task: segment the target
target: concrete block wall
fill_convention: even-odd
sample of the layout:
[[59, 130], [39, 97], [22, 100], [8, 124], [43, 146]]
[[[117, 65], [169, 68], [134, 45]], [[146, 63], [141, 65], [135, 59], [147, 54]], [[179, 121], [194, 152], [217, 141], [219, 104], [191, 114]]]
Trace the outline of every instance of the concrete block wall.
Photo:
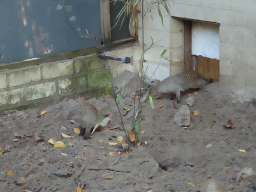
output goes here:
[[80, 94], [94, 90], [101, 90], [106, 93], [110, 93], [110, 78], [109, 71], [105, 68], [105, 64], [94, 55], [89, 55], [66, 60], [41, 64], [28, 67], [0, 72], [0, 105], [1, 111], [28, 104], [36, 101], [40, 102], [46, 98], [55, 100], [54, 98], [72, 94]]
[[[230, 91], [243, 96], [244, 100], [248, 101], [252, 98], [256, 98], [256, 71], [256, 56], [255, 52], [256, 30], [256, 14], [255, 9], [256, 5], [256, 1], [252, 0], [244, 1], [232, 1], [214, 0], [210, 1], [200, 0], [169, 0], [170, 6], [171, 18], [163, 10], [164, 25], [162, 25], [157, 9], [151, 10], [153, 21], [149, 12], [144, 18], [144, 38], [146, 47], [151, 45], [151, 40], [150, 36], [153, 38], [155, 43], [149, 51], [145, 53], [146, 64], [150, 69], [151, 74], [160, 63], [160, 66], [154, 77], [157, 79], [161, 79], [169, 75], [173, 75], [183, 70], [183, 63], [184, 51], [183, 42], [184, 36], [182, 20], [175, 19], [171, 17], [201, 21], [219, 23], [220, 47], [220, 86], [226, 91]], [[166, 48], [168, 49], [167, 57], [170, 57], [170, 63], [160, 57], [161, 51]], [[142, 27], [140, 24], [139, 33], [139, 42], [142, 43]], [[151, 6], [145, 0], [145, 12]], [[141, 14], [139, 22], [141, 25]]]

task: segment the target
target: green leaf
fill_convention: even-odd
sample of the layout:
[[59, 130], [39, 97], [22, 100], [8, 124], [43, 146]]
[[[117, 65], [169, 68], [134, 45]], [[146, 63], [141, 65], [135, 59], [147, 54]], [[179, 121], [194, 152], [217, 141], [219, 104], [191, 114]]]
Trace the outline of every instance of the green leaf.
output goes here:
[[138, 118], [135, 122], [135, 132], [138, 134], [140, 134], [140, 128], [141, 118]]
[[121, 99], [122, 101], [120, 93], [117, 94], [117, 101], [119, 102], [117, 103], [121, 105]]
[[129, 107], [123, 107], [124, 110], [129, 110]]
[[154, 105], [152, 96], [149, 96], [150, 104], [153, 109], [154, 109]]
[[76, 20], [76, 16], [72, 16], [68, 19], [72, 22], [75, 22]]
[[167, 49], [164, 49], [161, 54], [161, 57], [166, 53]]
[[81, 28], [79, 26], [76, 30], [77, 32], [81, 32]]
[[72, 10], [72, 5], [67, 5], [66, 8], [67, 12], [71, 12]]
[[58, 6], [57, 4], [57, 10], [62, 10], [63, 8], [63, 6], [59, 4]]
[[159, 7], [158, 8], [158, 12], [161, 19], [162, 24], [163, 26], [163, 16]]
[[102, 116], [101, 116], [97, 122], [99, 124], [106, 118]]

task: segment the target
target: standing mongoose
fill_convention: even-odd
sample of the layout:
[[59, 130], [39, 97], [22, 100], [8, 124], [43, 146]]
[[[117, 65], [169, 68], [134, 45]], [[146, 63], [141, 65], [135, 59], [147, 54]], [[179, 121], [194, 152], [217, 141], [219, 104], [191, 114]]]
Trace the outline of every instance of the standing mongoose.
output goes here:
[[80, 136], [81, 134], [84, 138], [85, 139], [89, 139], [91, 133], [91, 129], [96, 125], [99, 118], [99, 115], [97, 110], [94, 105], [93, 105], [89, 103], [84, 103], [81, 107], [72, 109], [69, 113], [68, 115], [68, 119], [72, 119], [74, 120], [76, 125], [79, 126], [80, 132]]
[[169, 77], [168, 77], [162, 81], [161, 81], [157, 84], [151, 87], [150, 92], [152, 94], [155, 96], [160, 95], [164, 93], [175, 93], [176, 95], [177, 102], [180, 102], [180, 91], [185, 91], [191, 88], [201, 88], [205, 85], [211, 82], [212, 81], [208, 79], [198, 72], [196, 71], [191, 71], [187, 72], [183, 72], [179, 74]]

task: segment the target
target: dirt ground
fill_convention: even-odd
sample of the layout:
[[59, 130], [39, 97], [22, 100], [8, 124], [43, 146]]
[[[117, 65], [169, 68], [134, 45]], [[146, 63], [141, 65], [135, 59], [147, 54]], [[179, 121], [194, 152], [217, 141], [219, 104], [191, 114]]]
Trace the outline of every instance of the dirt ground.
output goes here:
[[[0, 146], [2, 150], [0, 156], [0, 192], [76, 192], [78, 185], [86, 192], [108, 191], [121, 192], [160, 192], [164, 191], [173, 192], [202, 192], [207, 191], [207, 186], [210, 181], [219, 186], [219, 191], [245, 192], [256, 190], [256, 180], [254, 175], [249, 176], [245, 174], [236, 181], [240, 171], [247, 166], [256, 172], [256, 108], [250, 103], [244, 102], [238, 98], [227, 96], [220, 91], [217, 83], [212, 83], [195, 95], [195, 104], [189, 108], [191, 112], [191, 124], [188, 128], [179, 127], [173, 123], [174, 116], [181, 106], [186, 104], [187, 93], [182, 95], [180, 104], [175, 109], [171, 100], [165, 98], [154, 100], [156, 109], [152, 109], [148, 101], [143, 109], [142, 134], [142, 145], [132, 149], [131, 153], [123, 154], [117, 154], [121, 149], [121, 144], [111, 146], [108, 142], [117, 142], [117, 137], [125, 135], [120, 129], [120, 118], [113, 99], [108, 97], [87, 100], [83, 98], [71, 99], [67, 98], [60, 103], [51, 105], [43, 109], [34, 109], [22, 111], [14, 111], [4, 112], [0, 119]], [[74, 132], [75, 125], [66, 118], [71, 107], [83, 107], [82, 102], [89, 102], [95, 105], [101, 115], [110, 117], [111, 121], [107, 126], [94, 133], [90, 140], [85, 140]], [[131, 108], [130, 112], [123, 117], [126, 125], [133, 120], [133, 100], [128, 98], [123, 100], [123, 106]], [[47, 141], [52, 138], [56, 141], [61, 141], [66, 144], [66, 148], [56, 148]], [[74, 138], [62, 138], [62, 132], [73, 137]], [[43, 110], [47, 111], [45, 115], [38, 116]]]

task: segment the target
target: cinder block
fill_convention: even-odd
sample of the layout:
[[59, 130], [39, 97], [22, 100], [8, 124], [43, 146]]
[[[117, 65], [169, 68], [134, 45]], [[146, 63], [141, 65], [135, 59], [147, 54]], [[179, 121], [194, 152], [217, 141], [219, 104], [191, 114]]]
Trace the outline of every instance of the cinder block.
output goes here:
[[0, 94], [0, 105], [6, 105], [8, 102], [8, 92], [6, 91], [1, 91]]
[[184, 24], [183, 20], [172, 18], [171, 17], [170, 24], [170, 32], [173, 33], [182, 32], [184, 28]]
[[46, 83], [37, 84], [25, 87], [24, 92], [25, 97], [26, 101], [28, 101], [42, 98], [50, 96], [56, 94], [56, 87], [55, 82], [44, 82]]
[[39, 81], [41, 78], [40, 69], [41, 68], [37, 66], [35, 67], [30, 67], [22, 69], [12, 70], [9, 73], [9, 87], [19, 86], [20, 85], [29, 83], [35, 81]]
[[183, 62], [184, 58], [184, 51], [183, 47], [179, 47], [175, 48], [172, 48], [170, 51], [170, 55], [171, 65], [175, 65], [175, 63], [178, 63]]
[[170, 32], [157, 31], [157, 30], [150, 29], [146, 29], [145, 32], [144, 38], [144, 42], [146, 46], [145, 48], [150, 47], [153, 43], [153, 47], [157, 47], [157, 46], [166, 48], [170, 48], [171, 36]]
[[180, 64], [172, 65], [171, 64], [170, 71], [170, 76], [173, 76], [182, 72], [183, 72], [184, 66], [182, 63], [178, 63]]
[[6, 73], [0, 73], [0, 89], [6, 88], [7, 86], [6, 77]]
[[95, 55], [89, 55], [91, 56], [87, 56], [74, 58], [75, 73], [87, 73], [91, 70], [97, 69], [104, 68], [104, 63]]
[[21, 101], [24, 96], [24, 88], [20, 88], [16, 89], [13, 89], [9, 91], [8, 92], [8, 104], [15, 104], [21, 102]]
[[[144, 55], [144, 59], [147, 61], [154, 62], [158, 62], [163, 63], [161, 64], [169, 67], [170, 63], [170, 62], [163, 58], [161, 56], [162, 51], [166, 48], [163, 47], [153, 47], [147, 51]], [[170, 50], [168, 49], [165, 54], [164, 57], [169, 58], [170, 58]]]
[[70, 91], [69, 85], [70, 86], [72, 82], [71, 79], [63, 79], [58, 81], [59, 90], [59, 94], [60, 94]]
[[144, 72], [145, 74], [148, 78], [162, 80], [168, 77], [169, 75], [170, 77], [170, 68], [169, 66], [161, 65], [163, 63], [151, 62], [145, 62], [144, 65]]
[[171, 33], [170, 36], [170, 40], [171, 46], [170, 46], [171, 48], [182, 47], [184, 44], [184, 36], [183, 32], [179, 31], [181, 32], [173, 33]]
[[108, 70], [95, 70], [88, 74], [88, 82], [90, 87], [103, 87], [110, 84], [110, 75]]
[[59, 61], [51, 63], [41, 64], [40, 66], [42, 73], [42, 79], [50, 79], [59, 77], [73, 74], [73, 60], [71, 59], [72, 60], [67, 60]]

